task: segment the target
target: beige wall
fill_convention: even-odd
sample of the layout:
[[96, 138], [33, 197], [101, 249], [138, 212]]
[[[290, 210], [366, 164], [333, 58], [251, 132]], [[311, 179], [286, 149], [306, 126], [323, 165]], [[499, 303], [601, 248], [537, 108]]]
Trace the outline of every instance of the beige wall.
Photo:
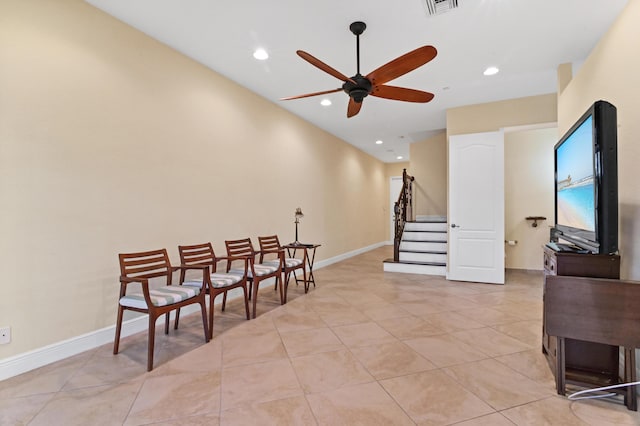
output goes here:
[[0, 326], [12, 326], [12, 344], [0, 346], [0, 359], [114, 324], [118, 291], [117, 253], [167, 247], [173, 260], [177, 260], [177, 244], [212, 241], [218, 253], [223, 254], [223, 240], [276, 233], [285, 241], [294, 239], [293, 211], [300, 206], [306, 214], [300, 225], [300, 240], [321, 243], [317, 259], [325, 259], [386, 240], [387, 174], [384, 164], [79, 0], [5, 0], [0, 3], [0, 252], [3, 268]]
[[557, 85], [558, 89], [557, 93], [559, 97], [572, 79], [573, 72], [571, 63], [567, 63], [563, 64], [560, 64], [557, 69]]
[[[557, 128], [551, 128], [510, 132], [506, 132], [504, 143], [505, 169], [505, 240], [518, 241], [515, 246], [505, 245], [505, 268], [537, 270], [543, 270], [541, 247], [549, 240], [549, 226], [554, 225], [554, 163], [553, 148], [557, 140]], [[525, 219], [530, 216], [542, 216], [548, 219], [539, 223], [537, 227], [532, 227], [532, 222]]]
[[410, 166], [410, 162], [399, 162], [395, 163], [385, 163], [385, 172], [388, 178], [395, 176], [402, 176], [403, 171], [405, 168], [410, 175], [411, 173]]
[[637, 90], [640, 85], [640, 57], [638, 53], [638, 40], [640, 40], [640, 1], [630, 1], [618, 19], [594, 49], [559, 98], [558, 109], [558, 126], [561, 134], [567, 131], [592, 103], [601, 99], [609, 101], [617, 107], [618, 127], [618, 160], [620, 252], [621, 256], [621, 274], [623, 278], [640, 280], [640, 189], [638, 189], [640, 157], [640, 143], [638, 143], [640, 132], [640, 97]]
[[410, 170], [415, 178], [415, 209], [416, 215], [440, 216], [447, 216], [447, 144], [446, 133], [442, 132], [424, 141], [410, 144]]
[[544, 123], [555, 123], [557, 116], [557, 98], [555, 93], [549, 94], [501, 101], [454, 108], [447, 110], [447, 136], [459, 134], [476, 133], [495, 131], [505, 127], [526, 126]]

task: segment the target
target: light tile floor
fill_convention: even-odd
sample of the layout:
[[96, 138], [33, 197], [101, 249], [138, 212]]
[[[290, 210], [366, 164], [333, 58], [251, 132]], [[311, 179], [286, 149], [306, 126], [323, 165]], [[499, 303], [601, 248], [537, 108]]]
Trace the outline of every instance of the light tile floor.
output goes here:
[[316, 271], [318, 286], [305, 296], [301, 287], [291, 286], [287, 305], [281, 307], [272, 286], [260, 290], [257, 320], [245, 321], [241, 302], [230, 301], [225, 312], [216, 311], [213, 341], [205, 345], [197, 314], [182, 318], [180, 329], [165, 336], [160, 326], [156, 340], [155, 370], [146, 373], [146, 333], [122, 339], [120, 355], [113, 356], [109, 344], [0, 383], [0, 425], [66, 425], [334, 425], [639, 425], [640, 414], [628, 411], [619, 400], [570, 401], [556, 395], [552, 376], [541, 352], [542, 273], [508, 271], [506, 286], [447, 281], [441, 277], [382, 273], [382, 259], [390, 256], [390, 247], [384, 247]]

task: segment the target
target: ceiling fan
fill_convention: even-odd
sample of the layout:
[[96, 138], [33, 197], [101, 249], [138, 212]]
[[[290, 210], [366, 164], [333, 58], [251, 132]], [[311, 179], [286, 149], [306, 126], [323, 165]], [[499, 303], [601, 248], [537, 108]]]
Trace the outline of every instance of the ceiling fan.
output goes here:
[[431, 61], [437, 54], [437, 50], [432, 46], [422, 46], [395, 59], [378, 68], [365, 76], [360, 74], [360, 54], [359, 37], [367, 27], [364, 22], [357, 21], [352, 23], [349, 28], [356, 37], [357, 61], [357, 73], [353, 77], [348, 77], [306, 52], [300, 50], [296, 52], [300, 57], [316, 67], [344, 82], [341, 88], [283, 98], [280, 100], [289, 100], [315, 96], [343, 91], [350, 96], [347, 113], [348, 118], [355, 116], [361, 110], [363, 99], [369, 95], [388, 99], [411, 102], [424, 103], [431, 101], [435, 97], [432, 93], [384, 84], [407, 73]]

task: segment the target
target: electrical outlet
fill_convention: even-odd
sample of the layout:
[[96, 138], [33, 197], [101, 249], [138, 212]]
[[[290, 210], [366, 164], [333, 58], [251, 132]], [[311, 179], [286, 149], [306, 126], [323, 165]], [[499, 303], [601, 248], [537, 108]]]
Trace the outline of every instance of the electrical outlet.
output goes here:
[[6, 344], [10, 343], [11, 339], [11, 328], [9, 327], [0, 327], [0, 344]]

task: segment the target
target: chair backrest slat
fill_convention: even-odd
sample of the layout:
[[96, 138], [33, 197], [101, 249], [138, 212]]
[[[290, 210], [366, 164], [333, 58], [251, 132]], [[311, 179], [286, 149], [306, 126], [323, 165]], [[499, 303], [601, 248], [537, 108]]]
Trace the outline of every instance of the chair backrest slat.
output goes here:
[[261, 251], [276, 251], [281, 248], [277, 234], [272, 236], [258, 237]]
[[119, 254], [121, 276], [132, 278], [154, 278], [164, 276], [168, 277], [171, 273], [171, 267], [166, 249], [135, 253], [127, 253]]
[[121, 254], [124, 258], [124, 263], [127, 267], [131, 267], [139, 265], [148, 265], [154, 263], [162, 264], [165, 260], [163, 253], [155, 253], [148, 255], [145, 253], [132, 253], [130, 254]]
[[256, 254], [250, 239], [246, 238], [247, 239], [235, 240], [229, 240], [225, 241], [226, 248], [228, 256], [239, 257], [246, 256], [254, 258]]
[[179, 246], [179, 250], [181, 262], [182, 265], [192, 266], [193, 265], [206, 265], [215, 266], [216, 260], [214, 251], [210, 242], [202, 244], [183, 246]]

